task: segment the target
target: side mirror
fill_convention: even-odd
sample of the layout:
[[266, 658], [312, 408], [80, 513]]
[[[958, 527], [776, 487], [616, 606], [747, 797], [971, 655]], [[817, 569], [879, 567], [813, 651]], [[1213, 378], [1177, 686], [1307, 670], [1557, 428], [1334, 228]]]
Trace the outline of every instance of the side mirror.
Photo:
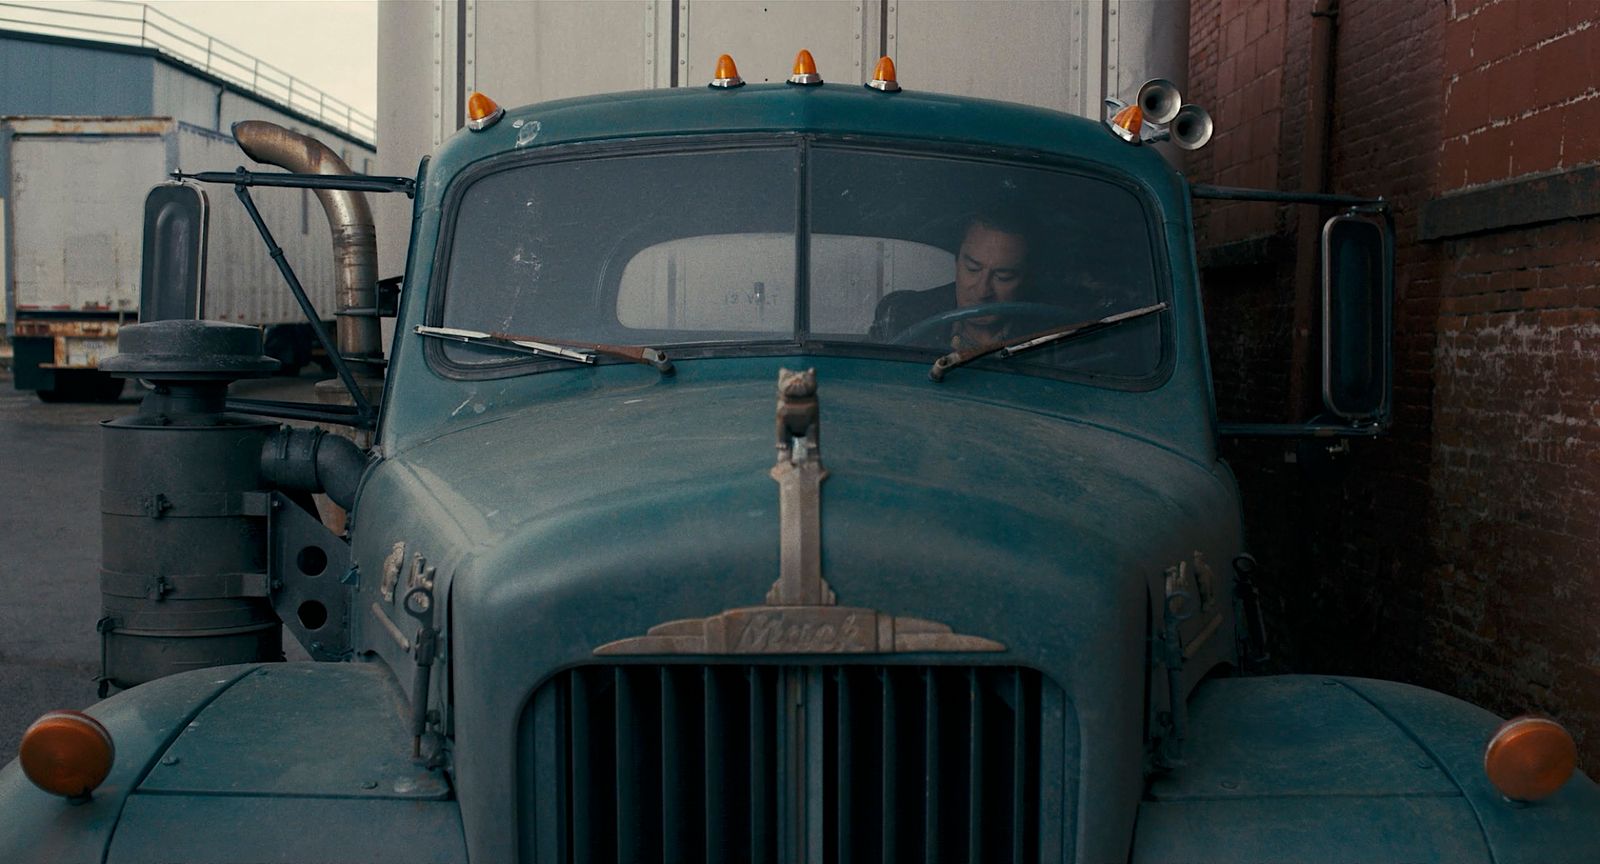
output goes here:
[[1326, 221], [1322, 234], [1322, 394], [1327, 411], [1355, 424], [1387, 426], [1391, 409], [1392, 375], [1392, 329], [1393, 263], [1392, 238], [1384, 224], [1356, 214], [1344, 214]]
[[197, 187], [179, 183], [169, 183], [154, 187], [147, 196], [144, 211], [141, 275], [140, 318], [142, 322], [185, 319], [196, 320], [203, 317], [207, 247], [208, 202], [204, 192]]

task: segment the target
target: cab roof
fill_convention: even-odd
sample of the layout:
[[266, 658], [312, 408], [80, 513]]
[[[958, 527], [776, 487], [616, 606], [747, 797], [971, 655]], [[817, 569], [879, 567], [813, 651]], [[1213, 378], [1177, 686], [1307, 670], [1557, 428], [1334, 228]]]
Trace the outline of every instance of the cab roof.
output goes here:
[[852, 83], [826, 83], [809, 87], [778, 83], [723, 89], [700, 86], [623, 92], [545, 102], [512, 109], [497, 123], [481, 131], [460, 130], [439, 149], [432, 171], [451, 174], [470, 163], [501, 153], [567, 144], [681, 135], [791, 132], [952, 143], [1047, 153], [1112, 164], [1157, 188], [1167, 185], [1174, 170], [1152, 147], [1128, 145], [1115, 137], [1100, 123], [1061, 112], [1010, 103], [910, 90], [887, 94]]

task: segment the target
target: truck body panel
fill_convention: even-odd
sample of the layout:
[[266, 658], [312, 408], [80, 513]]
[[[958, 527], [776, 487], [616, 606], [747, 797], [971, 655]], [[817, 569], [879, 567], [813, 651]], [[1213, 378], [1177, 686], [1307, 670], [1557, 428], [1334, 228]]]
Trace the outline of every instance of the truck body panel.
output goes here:
[[128, 797], [140, 783], [169, 743], [220, 693], [249, 671], [250, 667], [201, 670], [152, 682], [148, 686], [98, 702], [85, 711], [107, 727], [117, 745], [113, 769], [89, 802], [72, 805], [43, 792], [28, 781], [16, 759], [0, 770], [0, 800], [6, 801], [9, 817], [0, 821], [0, 848], [5, 848], [8, 861], [102, 862]]
[[20, 311], [108, 311], [137, 315], [142, 200], [151, 178], [160, 176], [168, 161], [164, 136], [172, 130], [169, 123], [134, 122], [105, 126], [66, 125], [58, 135], [18, 126], [10, 147], [10, 180], [14, 251], [12, 305]]
[[[0, 795], [13, 807], [0, 832], [7, 859], [67, 862], [234, 861], [243, 849], [299, 849], [315, 860], [354, 861], [385, 854], [444, 862], [465, 861], [457, 809], [433, 776], [412, 766], [399, 703], [387, 670], [375, 664], [265, 666], [254, 664], [193, 671], [151, 682], [93, 705], [86, 711], [106, 726], [117, 745], [116, 767], [91, 800], [71, 807], [31, 786], [15, 761], [0, 771]], [[279, 705], [273, 690], [288, 687], [304, 702], [292, 718], [263, 708]], [[285, 757], [308, 744], [321, 749], [317, 757]], [[241, 767], [240, 756], [250, 761], [247, 773], [216, 774]]]

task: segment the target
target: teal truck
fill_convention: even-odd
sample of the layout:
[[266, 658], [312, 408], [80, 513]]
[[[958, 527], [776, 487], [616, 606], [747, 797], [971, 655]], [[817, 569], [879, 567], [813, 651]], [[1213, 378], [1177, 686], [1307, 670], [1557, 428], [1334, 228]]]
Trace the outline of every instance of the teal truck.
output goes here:
[[[288, 168], [190, 178], [230, 184], [253, 216], [252, 187], [298, 185], [321, 195], [344, 269], [335, 350], [344, 402], [304, 405], [227, 398], [228, 381], [269, 371], [256, 331], [212, 322], [161, 321], [125, 328], [115, 370], [151, 385], [139, 414], [106, 423], [102, 642], [105, 686], [124, 690], [86, 710], [43, 716], [0, 776], [0, 861], [384, 861], [1539, 862], [1595, 860], [1600, 791], [1574, 768], [1573, 740], [1549, 719], [1502, 719], [1442, 694], [1381, 680], [1251, 673], [1265, 649], [1235, 481], [1218, 454], [1219, 434], [1340, 437], [1378, 433], [1388, 414], [1389, 213], [1383, 201], [1188, 186], [1155, 144], [1200, 145], [1210, 122], [1159, 81], [1097, 122], [1037, 108], [903, 90], [884, 66], [871, 84], [824, 82], [802, 57], [791, 82], [743, 86], [730, 62], [709, 87], [623, 93], [506, 109], [474, 96], [466, 123], [408, 178], [347, 176], [308, 139], [267, 127], [234, 131], [251, 157]], [[1194, 197], [1300, 201], [1333, 211], [1324, 233], [1323, 399], [1319, 420], [1293, 426], [1226, 426], [1215, 417], [1190, 208]], [[366, 190], [414, 197], [409, 253], [399, 294], [376, 285]], [[168, 281], [185, 279], [183, 218], [158, 223]], [[316, 662], [280, 663], [285, 627]], [[395, 315], [393, 351], [378, 357], [377, 323]], [[316, 517], [311, 494], [325, 493], [349, 518]], [[353, 438], [269, 418], [347, 425]]]

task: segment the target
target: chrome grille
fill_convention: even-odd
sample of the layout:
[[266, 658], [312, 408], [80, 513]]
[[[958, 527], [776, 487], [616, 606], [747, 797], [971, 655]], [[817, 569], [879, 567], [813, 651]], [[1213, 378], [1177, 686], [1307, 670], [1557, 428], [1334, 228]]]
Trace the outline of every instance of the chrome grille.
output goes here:
[[1061, 860], [1065, 707], [1061, 690], [1034, 670], [1010, 667], [701, 665], [586, 666], [560, 674], [539, 688], [520, 725], [521, 859], [531, 862], [872, 862], [987, 862]]

